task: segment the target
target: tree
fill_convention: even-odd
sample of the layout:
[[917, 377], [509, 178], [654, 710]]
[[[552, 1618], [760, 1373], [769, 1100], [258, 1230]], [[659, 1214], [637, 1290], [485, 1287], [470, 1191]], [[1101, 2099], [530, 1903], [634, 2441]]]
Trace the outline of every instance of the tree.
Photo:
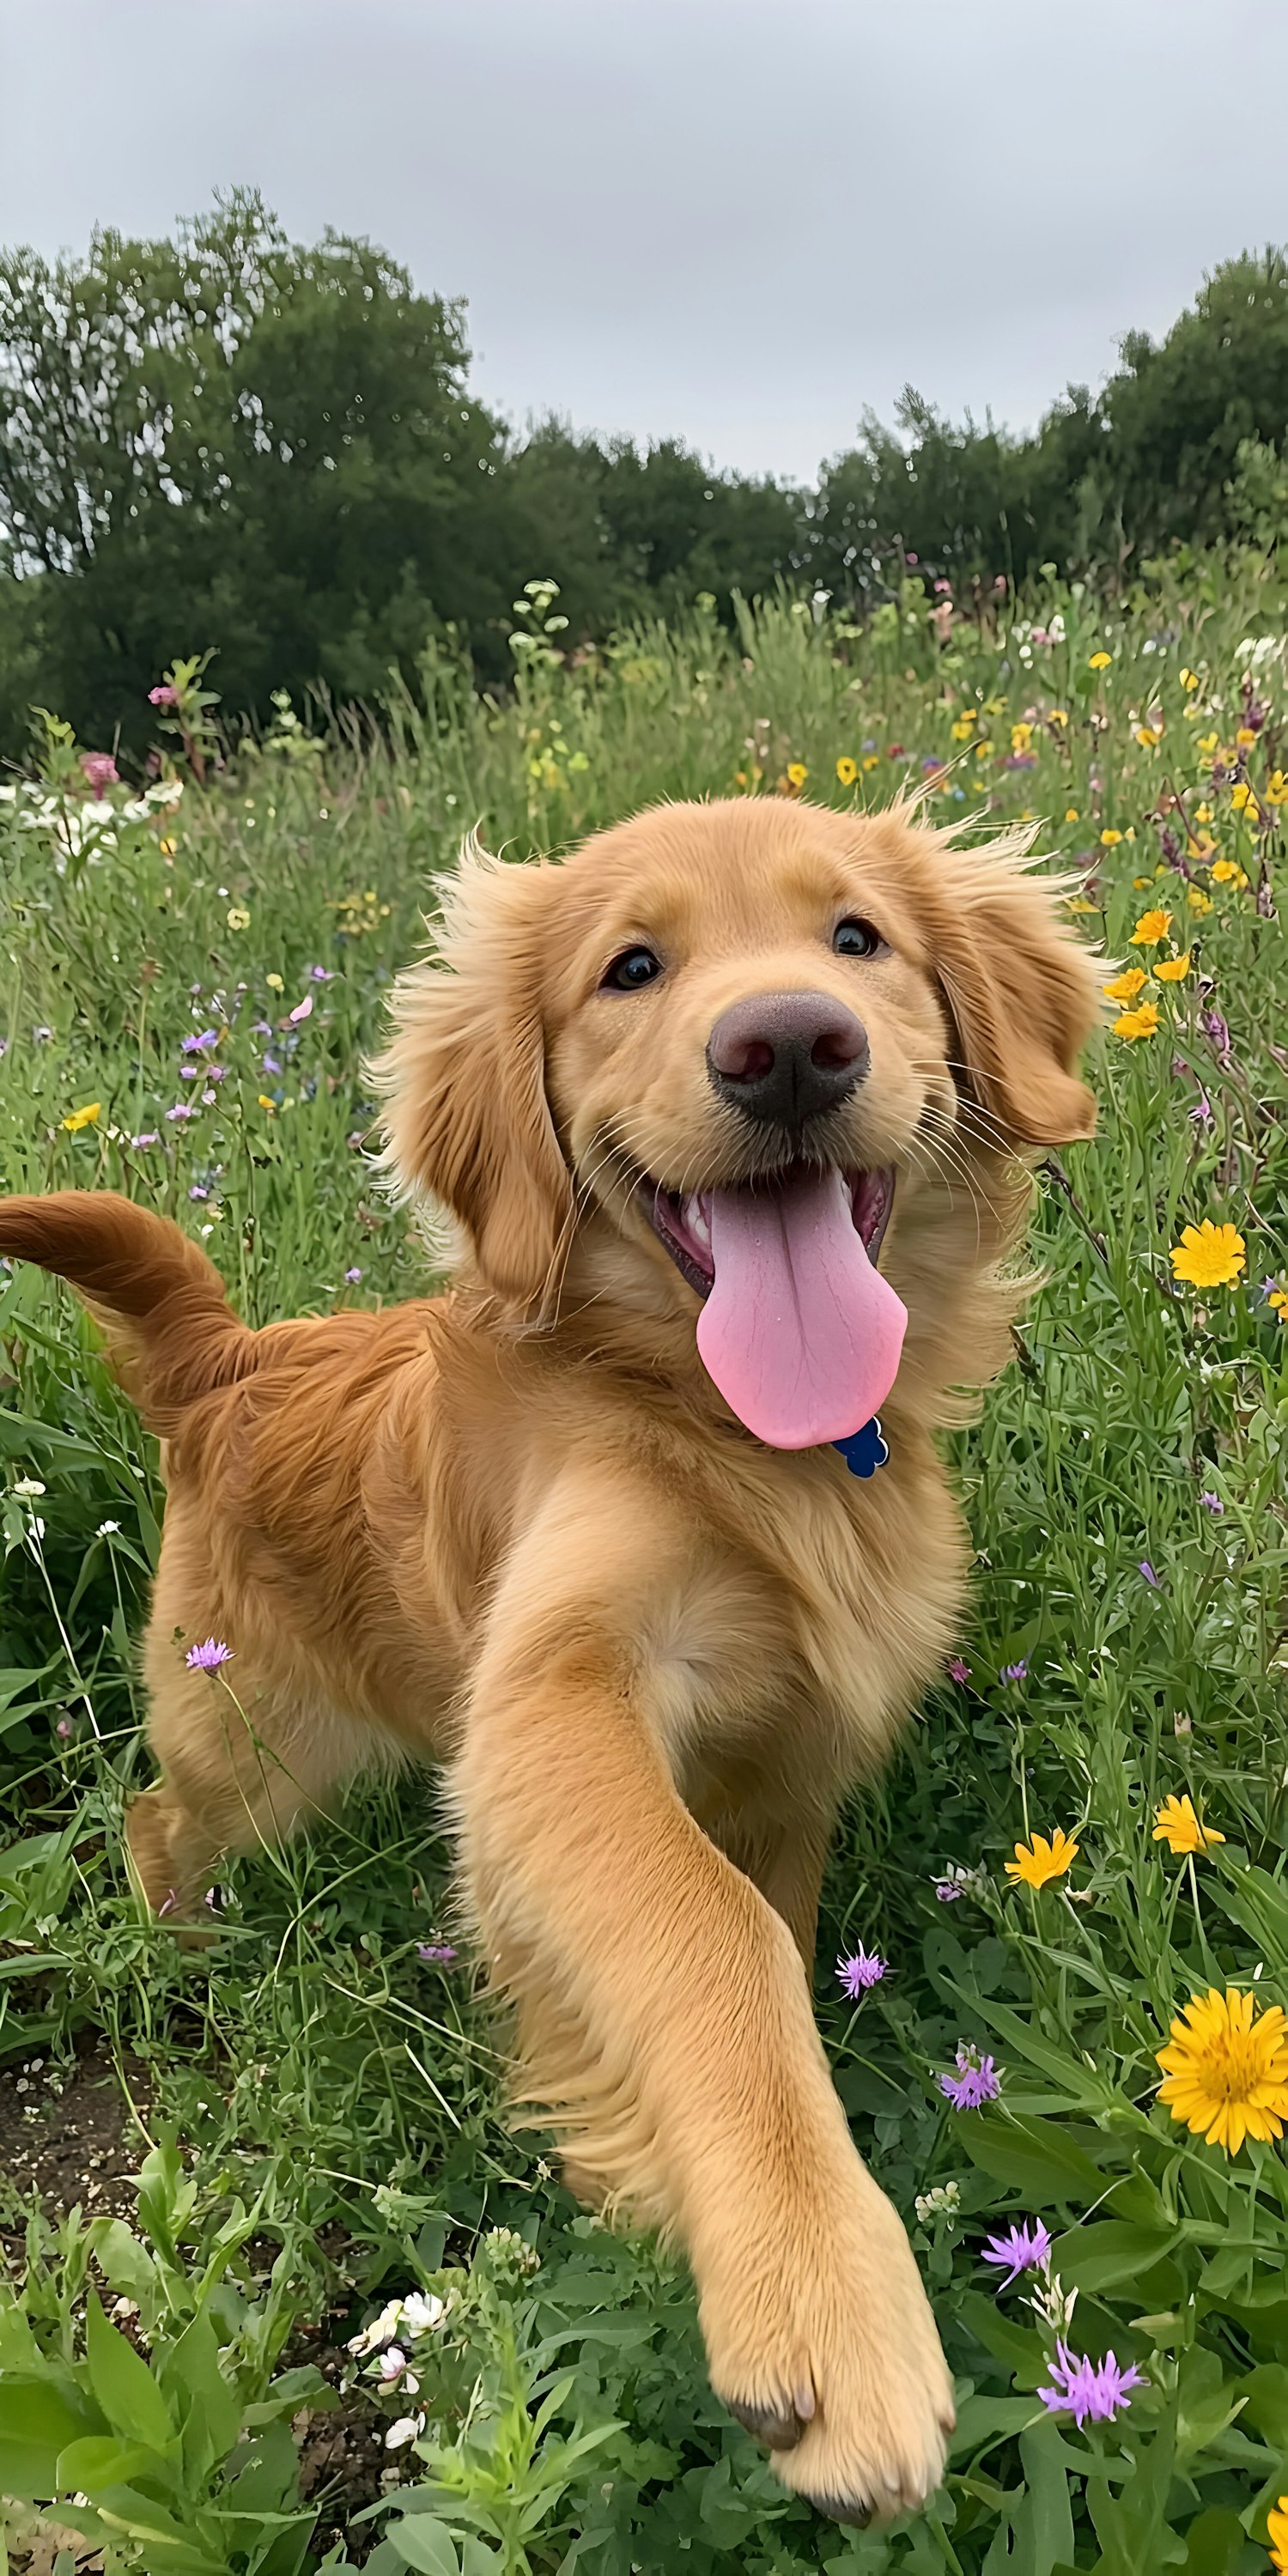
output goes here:
[[379, 687], [395, 654], [416, 649], [433, 623], [454, 618], [479, 631], [506, 623], [511, 582], [504, 514], [486, 505], [505, 452], [501, 425], [468, 395], [461, 308], [414, 292], [406, 272], [369, 244], [328, 233], [314, 249], [291, 245], [255, 194], [238, 193], [167, 242], [129, 243], [113, 232], [95, 233], [86, 261], [49, 264], [24, 251], [0, 260], [0, 546], [15, 582], [39, 584], [46, 686], [81, 726], [141, 737], [145, 690], [176, 651], [214, 640], [226, 705], [261, 706], [273, 685], [297, 689], [321, 677], [343, 696]]

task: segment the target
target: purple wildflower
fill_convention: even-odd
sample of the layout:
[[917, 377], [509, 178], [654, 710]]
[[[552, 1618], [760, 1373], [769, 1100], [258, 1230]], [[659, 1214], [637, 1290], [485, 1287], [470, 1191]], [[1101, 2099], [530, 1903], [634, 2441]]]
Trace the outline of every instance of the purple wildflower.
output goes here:
[[251, 1023], [252, 1033], [266, 1037], [270, 1037], [274, 1034], [272, 1024], [266, 1020], [260, 1019]]
[[1161, 1589], [1160, 1580], [1153, 1565], [1149, 1560], [1140, 1560], [1138, 1569], [1143, 1579], [1150, 1588]]
[[1212, 1491], [1202, 1491], [1198, 1499], [1199, 1505], [1213, 1515], [1218, 1515], [1224, 1512], [1224, 1503], [1220, 1496]]
[[159, 1131], [143, 1131], [133, 1136], [131, 1142], [133, 1149], [143, 1149], [151, 1146], [160, 1141]]
[[940, 2091], [956, 2110], [966, 2110], [978, 2108], [997, 2097], [1000, 2091], [1000, 2077], [992, 2055], [981, 2056], [974, 2044], [962, 2044], [956, 2051], [956, 2074], [941, 2071], [937, 2079]]
[[181, 1101], [166, 1111], [165, 1116], [168, 1122], [187, 1120], [196, 1114], [195, 1105], [190, 1102]]
[[1018, 1662], [1002, 1667], [1000, 1677], [1004, 1684], [1020, 1684], [1028, 1677], [1028, 1658], [1023, 1658]]
[[854, 1955], [838, 1957], [836, 1972], [844, 1992], [850, 2000], [858, 2001], [864, 1993], [881, 1980], [887, 1972], [887, 1963], [877, 1952], [867, 1953], [861, 1943]]
[[326, 969], [319, 964], [315, 964], [306, 970], [310, 979], [316, 982], [335, 980], [335, 971]]
[[187, 1650], [185, 1661], [188, 1670], [213, 1672], [231, 1659], [234, 1651], [226, 1643], [211, 1637]]
[[1057, 2358], [1051, 2366], [1051, 2385], [1039, 2388], [1036, 2393], [1050, 2413], [1071, 2411], [1080, 2430], [1087, 2421], [1110, 2422], [1129, 2404], [1132, 2393], [1148, 2383], [1132, 2364], [1123, 2369], [1111, 2350], [1098, 2365], [1086, 2356], [1074, 2355], [1062, 2340], [1057, 2345]]
[[1188, 1113], [1189, 1122], [1204, 1126], [1213, 1123], [1214, 1115], [1210, 1101], [1205, 1092], [1201, 1092], [1196, 1106]]
[[343, 1273], [345, 1283], [351, 1285], [359, 1283], [364, 1275], [361, 1267], [351, 1266]]
[[971, 1677], [971, 1667], [962, 1657], [956, 1656], [949, 1660], [946, 1667], [948, 1677], [956, 1683], [963, 1684]]
[[451, 1944], [441, 1943], [416, 1943], [417, 1957], [429, 1964], [448, 1966], [454, 1964], [458, 1955], [457, 1949]]
[[965, 1892], [963, 1884], [948, 1877], [941, 1877], [932, 1881], [933, 1891], [938, 1902], [946, 1904], [958, 1901]]
[[179, 703], [179, 693], [172, 684], [162, 683], [152, 688], [148, 694], [149, 703], [155, 707], [176, 707]]
[[266, 1052], [262, 1058], [262, 1072], [266, 1075], [281, 1075], [282, 1069], [280, 1061]]
[[190, 1033], [181, 1040], [180, 1053], [188, 1054], [207, 1051], [218, 1043], [218, 1034], [216, 1030], [210, 1029], [199, 1033]]
[[1052, 2240], [1049, 2232], [1042, 2223], [1025, 2221], [1019, 2225], [1012, 2225], [1006, 2233], [989, 2238], [981, 2252], [984, 2263], [1004, 2269], [1004, 2276], [997, 2285], [999, 2290], [1006, 2288], [1025, 2271], [1045, 2267], [1050, 2256]]
[[57, 1721], [55, 1732], [58, 1739], [65, 1741], [71, 1738], [72, 1732], [71, 1722], [64, 1716]]
[[194, 1184], [190, 1187], [188, 1195], [191, 1201], [206, 1201], [209, 1196], [209, 1189], [203, 1186]]
[[1224, 1016], [1214, 1007], [1209, 1007], [1200, 1013], [1199, 1025], [1202, 1032], [1212, 1045], [1222, 1066], [1227, 1068], [1231, 1059], [1230, 1031]]

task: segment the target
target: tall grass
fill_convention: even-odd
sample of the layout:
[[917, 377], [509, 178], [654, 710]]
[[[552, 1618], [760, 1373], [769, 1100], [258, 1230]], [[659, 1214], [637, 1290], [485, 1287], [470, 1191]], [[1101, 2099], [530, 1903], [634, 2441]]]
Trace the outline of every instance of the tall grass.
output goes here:
[[[917, 585], [862, 631], [782, 602], [726, 632], [704, 614], [564, 663], [538, 594], [503, 703], [437, 656], [383, 716], [308, 733], [289, 708], [210, 783], [146, 807], [123, 786], [87, 798], [75, 744], [48, 726], [36, 771], [0, 795], [4, 907], [0, 1148], [7, 1187], [122, 1187], [202, 1233], [250, 1321], [422, 1290], [424, 1249], [373, 1179], [362, 1058], [463, 831], [515, 852], [559, 848], [654, 797], [736, 793], [877, 806], [910, 779], [966, 830], [1031, 812], [1109, 959], [1191, 958], [1184, 976], [1146, 983], [1158, 1028], [1097, 1044], [1100, 1137], [1039, 1173], [1034, 1233], [1045, 1280], [979, 1428], [953, 1444], [978, 1551], [961, 1651], [884, 1783], [853, 1806], [832, 1862], [817, 1972], [819, 2012], [854, 2131], [913, 2227], [960, 2384], [961, 2419], [947, 2483], [928, 2513], [887, 2534], [843, 2533], [788, 2497], [706, 2391], [686, 2280], [643, 2241], [613, 2239], [576, 2214], [540, 2155], [497, 2123], [497, 2042], [469, 1965], [421, 1958], [453, 1939], [447, 1853], [430, 1783], [366, 1791], [312, 1842], [240, 1867], [216, 1898], [214, 1946], [196, 1959], [137, 1913], [121, 1864], [121, 1809], [147, 1771], [132, 1650], [163, 1507], [155, 1460], [71, 1299], [29, 1270], [5, 1276], [0, 1748], [10, 1839], [0, 1858], [0, 2099], [14, 2135], [45, 2136], [47, 2088], [90, 2052], [114, 2067], [143, 2184], [138, 2220], [40, 2218], [9, 2179], [15, 2304], [0, 2310], [0, 2493], [49, 2496], [122, 2567], [274, 2570], [305, 2564], [318, 2498], [299, 2503], [289, 2426], [335, 2384], [318, 2350], [369, 2391], [374, 2360], [342, 2355], [347, 2336], [392, 2292], [448, 2298], [447, 2320], [413, 2337], [420, 2388], [373, 2399], [422, 2435], [381, 2454], [389, 2512], [366, 2521], [355, 2489], [330, 2564], [392, 2569], [827, 2571], [1249, 2571], [1265, 2564], [1266, 2511], [1288, 2480], [1288, 2165], [1275, 2140], [1229, 2153], [1173, 2121], [1155, 2097], [1170, 2017], [1212, 1987], [1288, 2003], [1283, 1612], [1288, 1341], [1265, 1288], [1284, 1277], [1287, 960], [1276, 904], [1288, 654], [1280, 587], [1253, 558], [1158, 577], [1112, 610], [1063, 590], [937, 641]], [[1083, 2427], [1045, 2405], [1060, 2305], [1077, 2291], [1068, 2344], [1135, 2364], [1147, 2382], [1115, 2420]], [[1172, 1248], [1203, 1219], [1238, 1229], [1246, 1255], [1232, 1282], [1203, 1291], [1173, 1276]], [[980, 2243], [1020, 2219], [1051, 2231], [1052, 2262], [1000, 2293]], [[1003, 1874], [1016, 1842], [1060, 1826], [1080, 1844], [1069, 1873], [1036, 1890]], [[93, 2284], [135, 2303], [111, 2333], [147, 2354], [158, 2415], [85, 2315]], [[937, 2082], [964, 2044], [1002, 2068], [997, 2102], [958, 2114]], [[1155, 1809], [1176, 1794], [1226, 1838], [1186, 1858], [1154, 1838]], [[857, 2010], [843, 2004], [830, 1962], [861, 1938], [891, 1969]], [[1133, 947], [1139, 917], [1161, 906], [1170, 932]]]

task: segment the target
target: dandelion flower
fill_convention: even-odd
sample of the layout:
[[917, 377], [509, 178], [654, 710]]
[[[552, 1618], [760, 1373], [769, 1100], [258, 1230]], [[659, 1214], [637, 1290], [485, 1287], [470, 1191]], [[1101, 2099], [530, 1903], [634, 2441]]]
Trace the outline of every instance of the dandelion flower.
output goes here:
[[1180, 982], [1188, 976], [1191, 964], [1191, 954], [1188, 950], [1165, 960], [1155, 962], [1153, 971], [1157, 980], [1165, 982]]
[[837, 1959], [836, 1973], [844, 1992], [849, 1999], [856, 2001], [868, 1990], [883, 1979], [887, 1972], [887, 1962], [876, 1952], [868, 1954], [861, 1943], [852, 1957], [843, 1955]]
[[1131, 1003], [1141, 991], [1148, 979], [1145, 970], [1137, 965], [1126, 969], [1102, 988], [1106, 997], [1112, 1001], [1125, 1005]]
[[1053, 2246], [1050, 2233], [1042, 2223], [1025, 2221], [1019, 2225], [1012, 2225], [1005, 2235], [997, 2235], [987, 2240], [980, 2257], [985, 2263], [1003, 2270], [1004, 2276], [997, 2285], [999, 2290], [1006, 2288], [1025, 2271], [1046, 2266]]
[[1183, 1229], [1180, 1243], [1171, 1249], [1170, 1258], [1176, 1279], [1202, 1289], [1232, 1284], [1246, 1265], [1246, 1249], [1244, 1239], [1232, 1224], [1216, 1225], [1206, 1218], [1199, 1227], [1188, 1226]]
[[1167, 936], [1171, 928], [1172, 914], [1167, 909], [1155, 908], [1146, 911], [1138, 920], [1129, 943], [1133, 945], [1153, 945]]
[[1157, 1004], [1147, 1000], [1132, 1010], [1123, 1011], [1113, 1024], [1114, 1034], [1129, 1042], [1151, 1037], [1157, 1032], [1159, 1021], [1159, 1009]]
[[857, 780], [859, 774], [857, 762], [851, 756], [840, 756], [835, 763], [838, 783], [844, 788], [852, 786]]
[[1174, 2119], [1235, 2156], [1248, 2135], [1263, 2142], [1279, 2139], [1288, 2116], [1288, 2028], [1282, 2008], [1276, 2005], [1256, 2014], [1254, 1995], [1228, 1987], [1224, 1996], [1215, 1987], [1204, 1997], [1193, 1997], [1183, 2015], [1170, 2024], [1170, 2044], [1155, 2054], [1166, 2075], [1158, 2094]]
[[1100, 2363], [1073, 2354], [1062, 2340], [1057, 2346], [1057, 2358], [1051, 2366], [1051, 2383], [1036, 2392], [1050, 2413], [1071, 2412], [1080, 2430], [1087, 2421], [1110, 2422], [1129, 2405], [1131, 2394], [1148, 2383], [1132, 2364], [1123, 2369], [1111, 2350]]
[[1015, 1859], [1005, 1864], [1006, 1875], [1038, 1889], [1068, 1871], [1080, 1848], [1078, 1842], [1065, 1835], [1064, 1830], [1057, 1827], [1051, 1839], [1035, 1833], [1028, 1844], [1017, 1841], [1015, 1845]]
[[956, 2051], [956, 2072], [941, 2072], [937, 2077], [938, 2089], [956, 2110], [975, 2109], [996, 2098], [1000, 2091], [1000, 2073], [991, 2054], [982, 2056], [973, 2044], [961, 2044]]
[[71, 1133], [77, 1133], [96, 1123], [101, 1115], [101, 1103], [96, 1101], [77, 1108], [62, 1120], [61, 1125], [64, 1130]]
[[1200, 1823], [1190, 1796], [1170, 1794], [1156, 1809], [1153, 1838], [1156, 1842], [1166, 1840], [1173, 1855], [1198, 1854], [1210, 1847], [1224, 1843], [1226, 1837], [1215, 1829]]
[[188, 1670], [214, 1672], [232, 1658], [234, 1650], [224, 1642], [212, 1637], [190, 1648], [184, 1658]]

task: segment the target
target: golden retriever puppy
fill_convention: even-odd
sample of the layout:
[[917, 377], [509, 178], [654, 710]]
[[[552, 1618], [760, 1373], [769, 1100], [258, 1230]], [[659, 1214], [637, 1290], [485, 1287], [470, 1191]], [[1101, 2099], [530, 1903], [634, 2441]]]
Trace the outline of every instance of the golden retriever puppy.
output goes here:
[[[900, 810], [868, 817], [747, 800], [654, 809], [595, 837], [562, 864], [502, 865], [471, 847], [447, 890], [433, 958], [402, 981], [382, 1073], [392, 1169], [450, 1212], [459, 1238], [450, 1293], [391, 1311], [244, 1328], [206, 1257], [171, 1225], [106, 1194], [0, 1204], [0, 1247], [69, 1277], [106, 1324], [114, 1360], [163, 1440], [169, 1507], [145, 1657], [159, 1782], [132, 1805], [129, 1849], [150, 1904], [191, 1908], [221, 1855], [291, 1831], [373, 1758], [444, 1762], [464, 1884], [492, 1981], [515, 2005], [518, 2094], [560, 2132], [577, 2189], [671, 2229], [692, 2261], [714, 2388], [771, 2447], [781, 2478], [836, 2516], [886, 2515], [924, 2499], [941, 2476], [953, 2394], [904, 2228], [856, 2154], [813, 2023], [808, 1981], [823, 1855], [840, 1799], [881, 1758], [955, 1637], [968, 1547], [932, 1435], [1005, 1357], [1016, 1291], [998, 1272], [1025, 1219], [1028, 1152], [1091, 1132], [1077, 1054], [1098, 1010], [1098, 976], [1014, 841], [966, 852]], [[187, 1667], [184, 1647], [214, 1636], [236, 1651], [227, 1679]]]

